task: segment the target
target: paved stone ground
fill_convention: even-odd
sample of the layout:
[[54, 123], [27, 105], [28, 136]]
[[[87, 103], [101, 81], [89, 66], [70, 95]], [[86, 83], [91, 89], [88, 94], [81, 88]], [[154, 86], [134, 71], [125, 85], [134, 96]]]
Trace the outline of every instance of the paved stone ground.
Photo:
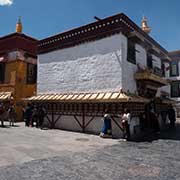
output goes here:
[[97, 136], [70, 132], [58, 130], [41, 130], [33, 128], [25, 128], [22, 124], [18, 124], [18, 127], [8, 128], [0, 128], [0, 180], [129, 180], [160, 180], [180, 180], [180, 124], [173, 130], [165, 130], [159, 135], [147, 136], [142, 139], [142, 142], [124, 142], [118, 139], [102, 139]]

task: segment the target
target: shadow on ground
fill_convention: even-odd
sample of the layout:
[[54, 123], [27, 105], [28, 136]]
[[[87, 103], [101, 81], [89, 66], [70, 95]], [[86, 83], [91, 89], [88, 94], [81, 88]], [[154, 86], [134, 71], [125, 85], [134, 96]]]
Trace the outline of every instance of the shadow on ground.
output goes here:
[[15, 128], [13, 127], [17, 128], [15, 127], [21, 127], [18, 125], [11, 126], [9, 125], [2, 125], [4, 126], [0, 125], [0, 128]]
[[148, 132], [141, 136], [133, 139], [130, 141], [137, 142], [151, 142], [159, 139], [172, 140], [180, 141], [180, 124], [175, 124], [177, 125], [173, 128], [169, 128], [168, 126], [164, 129], [159, 132], [161, 133], [156, 133], [152, 131]]

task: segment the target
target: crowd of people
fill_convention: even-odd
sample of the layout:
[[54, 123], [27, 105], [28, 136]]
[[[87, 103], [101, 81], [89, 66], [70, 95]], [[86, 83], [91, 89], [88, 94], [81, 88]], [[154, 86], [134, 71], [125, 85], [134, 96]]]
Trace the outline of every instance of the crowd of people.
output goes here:
[[[127, 108], [125, 108], [120, 114], [115, 116], [115, 118], [116, 116], [119, 120], [118, 124], [120, 124], [122, 130], [123, 136], [124, 139], [129, 140], [130, 140], [131, 137], [130, 128], [132, 116], [129, 109]], [[160, 126], [158, 118], [158, 113], [157, 115], [155, 107], [153, 103], [152, 101], [148, 106], [148, 107], [147, 111], [143, 113], [143, 121], [146, 122], [148, 117], [150, 124], [147, 125], [147, 127], [152, 129], [156, 133], [160, 133]], [[112, 127], [111, 123], [112, 117], [108, 108], [105, 110], [105, 114], [103, 118], [103, 127], [100, 134], [100, 137], [104, 138], [108, 138], [112, 137]], [[169, 105], [168, 112], [167, 110], [166, 114], [170, 122], [170, 128], [174, 128], [175, 126], [176, 118], [176, 114], [174, 109], [172, 105]], [[141, 117], [140, 120], [141, 122]]]
[[13, 104], [6, 104], [0, 103], [0, 116], [1, 126], [4, 127], [4, 121], [9, 121], [9, 124], [10, 126], [14, 126], [14, 124], [16, 121], [16, 117], [17, 117], [15, 108]]
[[[46, 115], [46, 111], [43, 107], [43, 106], [30, 103], [29, 102], [25, 108], [23, 108], [23, 119], [25, 123], [25, 126], [30, 127], [43, 128], [44, 119]], [[147, 123], [149, 118], [149, 121], [148, 128], [152, 128], [156, 132], [160, 132], [160, 127], [158, 119], [158, 114], [156, 113], [156, 109], [154, 103], [150, 102], [147, 107], [146, 111], [142, 116], [142, 118], [140, 118], [140, 125], [142, 121]], [[13, 104], [6, 104], [0, 103], [0, 116], [1, 126], [4, 126], [4, 121], [9, 121], [9, 125], [13, 127], [16, 120], [17, 116], [15, 108]], [[129, 140], [131, 137], [130, 129], [132, 116], [130, 110], [126, 108], [116, 117], [118, 117], [120, 121], [118, 123], [121, 127], [123, 134], [123, 138]], [[100, 137], [112, 137], [112, 116], [109, 109], [106, 109], [105, 112], [103, 119], [103, 126], [102, 130], [100, 134]], [[168, 111], [166, 111], [165, 120], [166, 122], [166, 115], [169, 119], [170, 123], [170, 128], [174, 128], [175, 126], [176, 118], [176, 114], [174, 109], [172, 105], [169, 105]], [[162, 118], [163, 120], [163, 115]]]
[[25, 122], [25, 126], [29, 127], [33, 127], [35, 126], [37, 128], [41, 128], [42, 130], [43, 126], [44, 118], [46, 114], [46, 112], [44, 108], [41, 105], [37, 106], [39, 105], [35, 105], [28, 103], [25, 109], [23, 109], [23, 117]]
[[[129, 140], [130, 138], [130, 129], [131, 115], [130, 110], [127, 108], [125, 108], [122, 113], [121, 113], [118, 115], [117, 116], [120, 120], [121, 125], [123, 134], [123, 138]], [[103, 118], [103, 126], [102, 130], [100, 134], [100, 137], [104, 138], [108, 137], [112, 137], [112, 132], [111, 117], [110, 112], [107, 108], [105, 111], [105, 114]]]
[[[45, 109], [41, 106], [34, 105], [30, 103], [28, 103], [26, 107], [22, 109], [23, 111], [23, 119], [25, 123], [25, 126], [29, 127], [33, 127], [35, 126], [38, 128], [42, 128], [43, 126], [44, 118], [46, 114], [46, 113]], [[1, 125], [2, 127], [6, 126], [4, 124], [5, 121], [9, 121], [9, 126], [14, 126], [16, 121], [17, 121], [17, 113], [14, 104], [9, 103], [0, 103], [0, 119]]]

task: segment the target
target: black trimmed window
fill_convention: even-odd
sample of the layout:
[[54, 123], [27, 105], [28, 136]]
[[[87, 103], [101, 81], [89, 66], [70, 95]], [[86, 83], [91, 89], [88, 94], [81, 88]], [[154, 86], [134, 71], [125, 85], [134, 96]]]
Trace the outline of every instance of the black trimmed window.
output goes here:
[[132, 63], [135, 64], [136, 64], [136, 52], [135, 43], [128, 39], [128, 43], [127, 56], [127, 61]]
[[27, 66], [27, 84], [36, 84], [37, 80], [37, 65], [28, 63]]
[[176, 82], [172, 82], [171, 85], [171, 97], [180, 97], [180, 81], [174, 81]]
[[148, 54], [147, 55], [147, 66], [149, 69], [153, 69], [153, 60], [152, 55]]
[[163, 63], [161, 63], [161, 67], [162, 75], [164, 78], [166, 74], [165, 71], [166, 71], [165, 68], [165, 64]]
[[5, 63], [2, 63], [1, 61], [0, 66], [0, 84], [3, 84], [5, 81]]
[[178, 62], [171, 62], [170, 67], [170, 75], [171, 77], [178, 76], [179, 76], [179, 73]]

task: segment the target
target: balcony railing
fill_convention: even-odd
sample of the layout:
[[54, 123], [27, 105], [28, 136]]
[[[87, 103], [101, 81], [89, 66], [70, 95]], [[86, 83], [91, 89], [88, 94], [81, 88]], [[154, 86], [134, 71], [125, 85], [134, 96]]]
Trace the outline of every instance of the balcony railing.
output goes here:
[[140, 64], [137, 64], [138, 68], [138, 72], [149, 71], [149, 72], [154, 74], [160, 77], [164, 77], [165, 75], [164, 76], [164, 72], [161, 68], [154, 66], [156, 67], [149, 67], [151, 66], [146, 67]]
[[135, 74], [135, 79], [139, 81], [144, 81], [148, 82], [149, 81], [153, 82], [159, 87], [163, 86], [168, 84], [168, 81], [163, 78], [163, 71], [159, 68], [158, 67], [150, 68], [149, 69], [145, 67], [141, 66], [143, 65], [138, 65], [138, 69], [136, 73]]
[[164, 77], [164, 75], [163, 70], [157, 67], [152, 68], [154, 69], [150, 69], [153, 71], [151, 72], [160, 77]]

